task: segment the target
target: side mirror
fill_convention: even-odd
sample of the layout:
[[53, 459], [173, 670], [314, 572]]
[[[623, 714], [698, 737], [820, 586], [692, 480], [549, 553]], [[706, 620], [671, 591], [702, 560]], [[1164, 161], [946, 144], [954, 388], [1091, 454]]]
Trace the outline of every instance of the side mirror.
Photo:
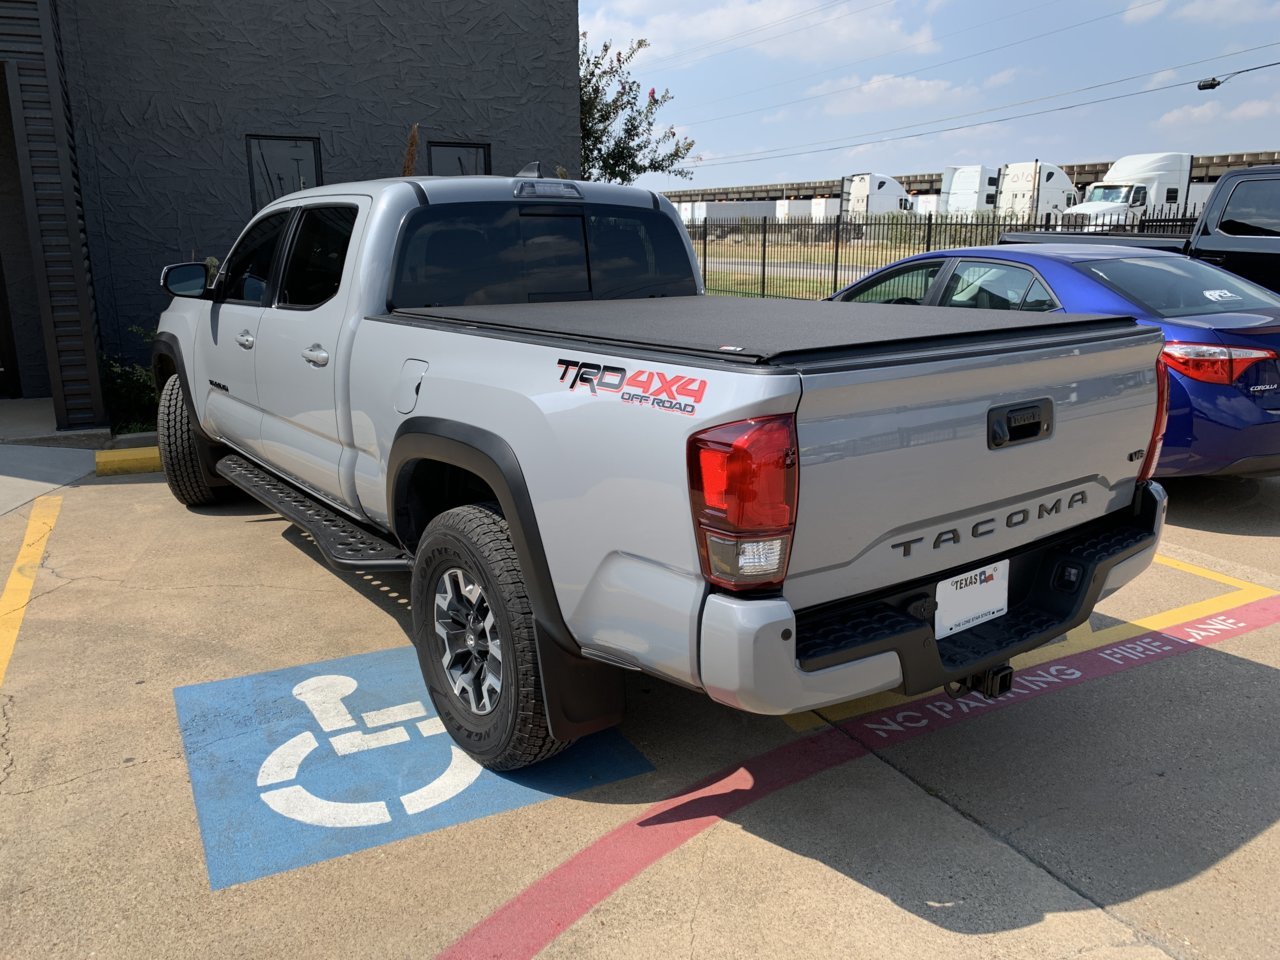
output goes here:
[[161, 280], [161, 287], [174, 297], [203, 298], [206, 291], [208, 275], [205, 262], [193, 262], [166, 266], [162, 271]]

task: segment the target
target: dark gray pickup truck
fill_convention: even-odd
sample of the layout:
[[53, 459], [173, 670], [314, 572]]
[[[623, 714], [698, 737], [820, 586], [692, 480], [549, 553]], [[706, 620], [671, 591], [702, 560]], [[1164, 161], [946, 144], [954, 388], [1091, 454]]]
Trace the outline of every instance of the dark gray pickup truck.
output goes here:
[[1191, 234], [1185, 238], [1174, 235], [1134, 235], [1107, 233], [1041, 232], [1011, 232], [1000, 236], [1000, 243], [1060, 243], [1065, 241], [1113, 245], [1125, 245], [1176, 252], [1216, 265], [1274, 291], [1280, 292], [1280, 166], [1267, 166], [1230, 171], [1218, 181]]

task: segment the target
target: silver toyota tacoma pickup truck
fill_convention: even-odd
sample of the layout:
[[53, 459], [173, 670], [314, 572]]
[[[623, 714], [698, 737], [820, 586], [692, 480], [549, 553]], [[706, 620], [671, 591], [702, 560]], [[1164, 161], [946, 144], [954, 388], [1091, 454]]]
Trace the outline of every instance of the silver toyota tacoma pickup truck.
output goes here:
[[319, 187], [279, 199], [255, 215], [213, 277], [203, 263], [168, 266], [161, 283], [175, 298], [161, 318], [154, 348], [161, 456], [172, 493], [186, 505], [210, 504], [233, 484], [309, 532], [322, 555], [338, 569], [412, 571], [413, 640], [430, 695], [449, 734], [482, 765], [504, 770], [536, 762], [622, 717], [624, 671], [644, 671], [756, 714], [794, 713], [883, 691], [976, 690], [994, 698], [1009, 689], [1009, 659], [1082, 624], [1099, 598], [1135, 577], [1151, 562], [1163, 521], [1166, 495], [1151, 479], [1165, 418], [1160, 333], [1124, 318], [703, 297], [693, 251], [669, 201], [641, 189], [520, 176], [400, 179]]

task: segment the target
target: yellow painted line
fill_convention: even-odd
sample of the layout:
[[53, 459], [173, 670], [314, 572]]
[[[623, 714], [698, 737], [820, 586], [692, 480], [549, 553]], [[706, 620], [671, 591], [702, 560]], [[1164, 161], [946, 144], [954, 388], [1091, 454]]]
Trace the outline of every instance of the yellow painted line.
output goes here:
[[[1207, 619], [1227, 610], [1274, 595], [1276, 591], [1199, 566], [1159, 555], [1154, 559], [1161, 564], [1215, 582], [1237, 588], [1227, 593], [1132, 621], [1128, 621], [1095, 631], [1086, 623], [1068, 633], [1065, 640], [1037, 648], [1014, 658], [1013, 663], [1016, 669], [1025, 669], [1080, 652], [1117, 644], [1151, 631], [1161, 630], [1180, 623]], [[890, 692], [781, 718], [795, 731], [807, 732], [828, 723], [837, 723], [862, 713], [894, 706], [916, 698]]]
[[1257, 587], [1263, 589], [1258, 585], [1251, 582], [1238, 579], [1210, 569], [1162, 555], [1155, 556], [1155, 562], [1193, 575], [1240, 589]]
[[103, 476], [158, 472], [162, 469], [157, 446], [95, 451], [96, 475]]
[[46, 496], [35, 499], [27, 524], [22, 544], [12, 570], [0, 595], [0, 683], [2, 683], [13, 652], [38, 570], [61, 506], [62, 498], [58, 496]]

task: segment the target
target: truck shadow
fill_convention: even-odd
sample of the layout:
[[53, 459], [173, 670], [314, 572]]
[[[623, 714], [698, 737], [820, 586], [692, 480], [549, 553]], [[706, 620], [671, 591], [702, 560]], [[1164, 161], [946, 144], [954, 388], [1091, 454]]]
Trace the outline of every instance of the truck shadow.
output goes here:
[[1236, 477], [1207, 477], [1199, 478], [1170, 479], [1163, 481], [1169, 495], [1168, 522], [1176, 526], [1229, 535], [1273, 537], [1280, 536], [1280, 477], [1262, 478]]
[[[1273, 756], [1280, 734], [1280, 673], [1272, 667], [1214, 649], [1201, 648], [1000, 710], [831, 768], [731, 813], [726, 819], [769, 843], [824, 865], [935, 925], [957, 933], [984, 934], [1033, 926], [1050, 914], [1112, 906], [1184, 883], [1217, 866], [1280, 821], [1280, 768]], [[723, 753], [725, 742], [769, 749], [783, 723], [744, 716], [673, 689], [641, 693], [633, 682], [624, 732], [663, 772]], [[601, 790], [594, 800], [635, 803], [654, 799], [624, 782]], [[663, 813], [663, 820], [696, 819], [708, 813], [703, 800]], [[860, 891], [849, 887], [848, 910], [857, 913]], [[1262, 908], [1246, 902], [1219, 912]], [[758, 892], [744, 883], [744, 899]]]

